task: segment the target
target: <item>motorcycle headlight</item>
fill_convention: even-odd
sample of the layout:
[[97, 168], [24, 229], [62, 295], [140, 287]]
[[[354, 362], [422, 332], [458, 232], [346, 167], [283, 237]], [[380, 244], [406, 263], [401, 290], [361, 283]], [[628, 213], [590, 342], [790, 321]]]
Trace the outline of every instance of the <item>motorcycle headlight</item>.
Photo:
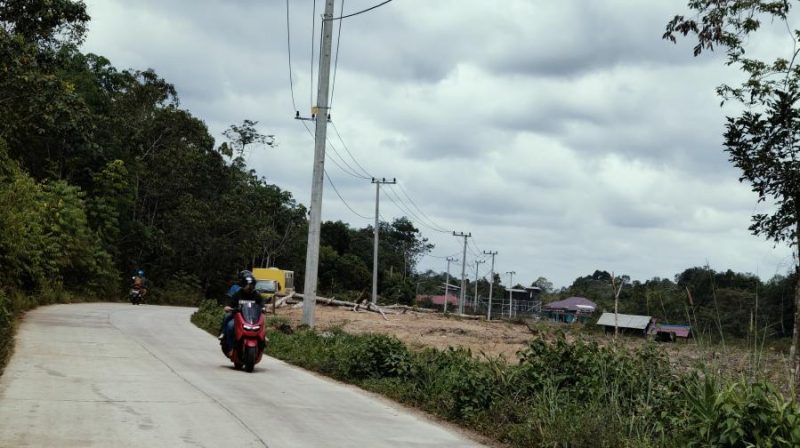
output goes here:
[[253, 331], [258, 330], [260, 329], [260, 325], [252, 325], [244, 324], [243, 327], [246, 330]]

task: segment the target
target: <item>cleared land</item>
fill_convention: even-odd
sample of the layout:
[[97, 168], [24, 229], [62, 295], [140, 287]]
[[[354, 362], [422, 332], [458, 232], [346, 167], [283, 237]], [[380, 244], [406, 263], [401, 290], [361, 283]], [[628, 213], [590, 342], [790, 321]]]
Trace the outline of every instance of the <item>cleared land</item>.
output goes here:
[[[604, 334], [592, 325], [568, 325], [540, 322], [528, 325], [520, 322], [473, 320], [431, 313], [421, 313], [387, 314], [388, 321], [383, 319], [379, 314], [370, 312], [357, 312], [339, 307], [316, 305], [316, 326], [321, 329], [340, 327], [345, 331], [353, 334], [376, 333], [393, 335], [413, 348], [431, 347], [445, 349], [450, 346], [459, 346], [468, 348], [477, 355], [484, 354], [489, 357], [503, 356], [508, 362], [516, 362], [517, 354], [536, 334], [548, 338], [563, 330], [568, 339], [582, 338], [603, 345], [613, 342], [613, 336]], [[786, 347], [743, 341], [730, 341], [726, 344], [706, 343], [702, 338], [673, 343], [659, 343], [668, 356], [672, 364], [681, 369], [691, 369], [704, 366], [734, 375], [751, 375], [755, 369], [765, 375], [775, 384], [788, 387], [788, 354]], [[288, 319], [294, 327], [302, 323], [302, 308], [283, 307], [277, 309], [277, 315]], [[619, 336], [619, 342], [631, 348], [647, 343], [644, 338], [631, 335]]]

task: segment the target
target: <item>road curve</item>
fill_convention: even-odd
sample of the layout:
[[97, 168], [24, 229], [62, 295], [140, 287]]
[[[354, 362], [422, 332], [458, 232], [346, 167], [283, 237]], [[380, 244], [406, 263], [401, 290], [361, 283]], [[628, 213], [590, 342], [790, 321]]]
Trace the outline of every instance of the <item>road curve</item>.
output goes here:
[[15, 352], [0, 381], [0, 447], [271, 447], [469, 447], [481, 445], [396, 405], [346, 385], [325, 379], [266, 356], [251, 374], [233, 370], [220, 352], [215, 339], [189, 322], [193, 308], [138, 306], [123, 304], [94, 303], [46, 306], [27, 313], [18, 331]]

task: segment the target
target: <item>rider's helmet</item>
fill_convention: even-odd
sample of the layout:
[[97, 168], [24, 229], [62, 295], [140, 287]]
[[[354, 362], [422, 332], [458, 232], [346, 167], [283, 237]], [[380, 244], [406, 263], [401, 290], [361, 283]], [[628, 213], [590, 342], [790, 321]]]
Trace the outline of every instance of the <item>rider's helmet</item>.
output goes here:
[[141, 277], [144, 277], [144, 271], [140, 269], [140, 270], [137, 271], [137, 275]]
[[239, 285], [243, 288], [250, 284], [255, 284], [255, 279], [252, 273], [248, 270], [244, 270], [239, 273], [238, 277], [238, 281]]

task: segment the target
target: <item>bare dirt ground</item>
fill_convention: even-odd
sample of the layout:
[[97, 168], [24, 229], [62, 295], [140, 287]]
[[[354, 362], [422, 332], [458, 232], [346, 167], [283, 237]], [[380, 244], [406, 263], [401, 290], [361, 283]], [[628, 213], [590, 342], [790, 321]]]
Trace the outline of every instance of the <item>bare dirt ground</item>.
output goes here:
[[[541, 322], [531, 326], [504, 321], [471, 320], [431, 313], [387, 314], [388, 321], [374, 312], [356, 312], [343, 308], [321, 305], [317, 305], [315, 314], [316, 326], [322, 329], [341, 327], [344, 331], [355, 334], [376, 333], [393, 335], [410, 346], [415, 348], [430, 347], [445, 349], [450, 346], [468, 348], [475, 354], [494, 358], [500, 356], [513, 364], [517, 359], [517, 353], [537, 334], [548, 338], [563, 330], [569, 340], [578, 339], [591, 340], [603, 345], [613, 342], [613, 337], [580, 325], [568, 325]], [[756, 371], [766, 376], [775, 384], [785, 388], [788, 384], [788, 355], [782, 350], [767, 346], [754, 349], [741, 341], [728, 345], [710, 344], [695, 340], [660, 344], [674, 366], [682, 370], [690, 370], [702, 367], [734, 375], [750, 376]], [[294, 327], [302, 323], [302, 308], [283, 307], [277, 310], [277, 315], [287, 317]], [[619, 336], [619, 342], [633, 350], [647, 342], [643, 337], [631, 335]]]
[[[460, 346], [469, 348], [476, 354], [484, 353], [488, 356], [495, 357], [502, 354], [507, 360], [515, 360], [517, 351], [523, 348], [533, 335], [525, 325], [515, 324], [499, 321], [467, 320], [430, 313], [387, 314], [388, 321], [383, 319], [380, 314], [369, 312], [356, 312], [342, 308], [317, 305], [315, 314], [316, 326], [322, 328], [340, 327], [347, 332], [355, 334], [376, 333], [393, 335], [413, 348], [434, 347], [440, 349], [445, 349], [450, 346]], [[285, 307], [278, 309], [277, 315], [288, 318], [294, 327], [302, 322], [302, 310]]]

